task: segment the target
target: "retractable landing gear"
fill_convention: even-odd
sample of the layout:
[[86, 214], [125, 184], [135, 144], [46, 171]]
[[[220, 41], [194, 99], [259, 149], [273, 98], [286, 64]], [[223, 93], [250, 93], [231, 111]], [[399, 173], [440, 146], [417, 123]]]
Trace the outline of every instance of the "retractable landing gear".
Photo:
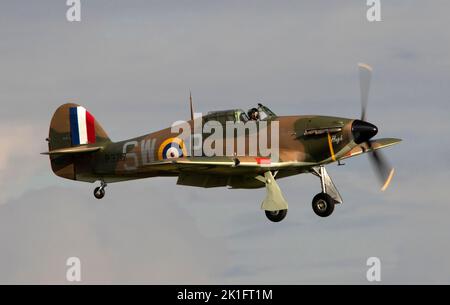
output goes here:
[[318, 193], [313, 199], [312, 203], [312, 207], [317, 216], [323, 217], [327, 217], [333, 213], [335, 204], [334, 201], [328, 194], [324, 193]]
[[280, 189], [271, 171], [264, 172], [264, 176], [258, 176], [254, 178], [266, 184], [266, 196], [263, 202], [262, 201], [261, 209], [265, 210], [266, 217], [273, 222], [279, 222], [285, 218], [287, 214], [288, 205], [282, 194]]
[[102, 179], [100, 187], [96, 187], [94, 190], [94, 194], [95, 198], [100, 199], [102, 199], [105, 195], [105, 188], [107, 185]]
[[279, 222], [283, 220], [286, 217], [287, 213], [287, 209], [282, 209], [284, 210], [268, 211], [266, 210], [265, 212], [266, 216], [270, 221], [275, 222]]
[[312, 201], [312, 206], [313, 210], [318, 216], [323, 217], [327, 217], [331, 215], [334, 210], [335, 204], [339, 204], [343, 202], [343, 201], [331, 178], [328, 174], [324, 166], [322, 166], [313, 168], [313, 173], [321, 179], [322, 193], [317, 194]]

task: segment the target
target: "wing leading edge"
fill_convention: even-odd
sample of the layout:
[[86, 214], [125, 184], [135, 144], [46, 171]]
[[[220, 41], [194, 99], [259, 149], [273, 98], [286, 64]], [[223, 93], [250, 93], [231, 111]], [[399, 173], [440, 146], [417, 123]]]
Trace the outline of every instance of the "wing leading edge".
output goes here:
[[345, 159], [359, 155], [376, 150], [388, 147], [399, 143], [403, 140], [395, 138], [381, 138], [383, 139], [379, 139], [370, 141], [371, 143], [371, 147], [368, 147], [367, 143], [363, 143], [355, 147], [351, 150], [345, 155], [338, 160], [342, 160]]

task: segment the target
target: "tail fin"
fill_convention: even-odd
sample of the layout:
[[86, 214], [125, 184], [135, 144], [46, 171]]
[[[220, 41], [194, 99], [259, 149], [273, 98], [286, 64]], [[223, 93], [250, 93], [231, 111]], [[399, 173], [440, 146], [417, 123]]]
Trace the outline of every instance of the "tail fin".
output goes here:
[[[101, 126], [89, 112], [84, 107], [70, 103], [61, 105], [55, 112], [51, 120], [48, 140], [49, 152], [67, 149], [73, 147], [78, 147], [82, 145], [93, 146], [101, 146], [110, 142], [110, 140], [108, 136]], [[71, 154], [50, 154], [51, 165], [54, 172], [58, 176], [74, 180], [76, 179], [77, 157]]]
[[83, 107], [76, 104], [63, 104], [55, 112], [50, 123], [49, 140], [49, 149], [52, 150], [82, 145], [99, 143], [111, 140], [101, 126], [89, 112]]

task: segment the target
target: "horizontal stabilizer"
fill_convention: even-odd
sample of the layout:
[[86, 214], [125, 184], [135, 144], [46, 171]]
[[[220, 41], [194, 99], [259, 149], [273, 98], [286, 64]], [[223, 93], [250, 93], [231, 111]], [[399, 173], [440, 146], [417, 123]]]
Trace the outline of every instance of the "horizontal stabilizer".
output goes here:
[[45, 152], [44, 152], [40, 154], [47, 155], [64, 155], [73, 154], [88, 153], [95, 152], [101, 149], [101, 147], [97, 146], [94, 147], [90, 146], [78, 146], [76, 147], [70, 147], [52, 150], [53, 151]]

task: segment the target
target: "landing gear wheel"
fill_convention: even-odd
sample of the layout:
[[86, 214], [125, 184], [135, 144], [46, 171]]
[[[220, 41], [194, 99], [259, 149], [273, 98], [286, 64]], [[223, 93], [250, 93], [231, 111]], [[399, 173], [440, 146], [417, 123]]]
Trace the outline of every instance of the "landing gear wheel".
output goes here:
[[282, 209], [284, 210], [268, 211], [266, 210], [265, 212], [266, 216], [270, 221], [275, 222], [279, 222], [283, 220], [286, 217], [287, 213], [287, 209]]
[[327, 217], [331, 215], [332, 214], [334, 210], [335, 202], [333, 198], [327, 194], [325, 193], [318, 193], [313, 199], [312, 203], [312, 207], [314, 211], [318, 216], [323, 217]]
[[105, 195], [105, 189], [102, 187], [96, 187], [94, 190], [94, 194], [95, 198], [100, 199], [102, 199]]

